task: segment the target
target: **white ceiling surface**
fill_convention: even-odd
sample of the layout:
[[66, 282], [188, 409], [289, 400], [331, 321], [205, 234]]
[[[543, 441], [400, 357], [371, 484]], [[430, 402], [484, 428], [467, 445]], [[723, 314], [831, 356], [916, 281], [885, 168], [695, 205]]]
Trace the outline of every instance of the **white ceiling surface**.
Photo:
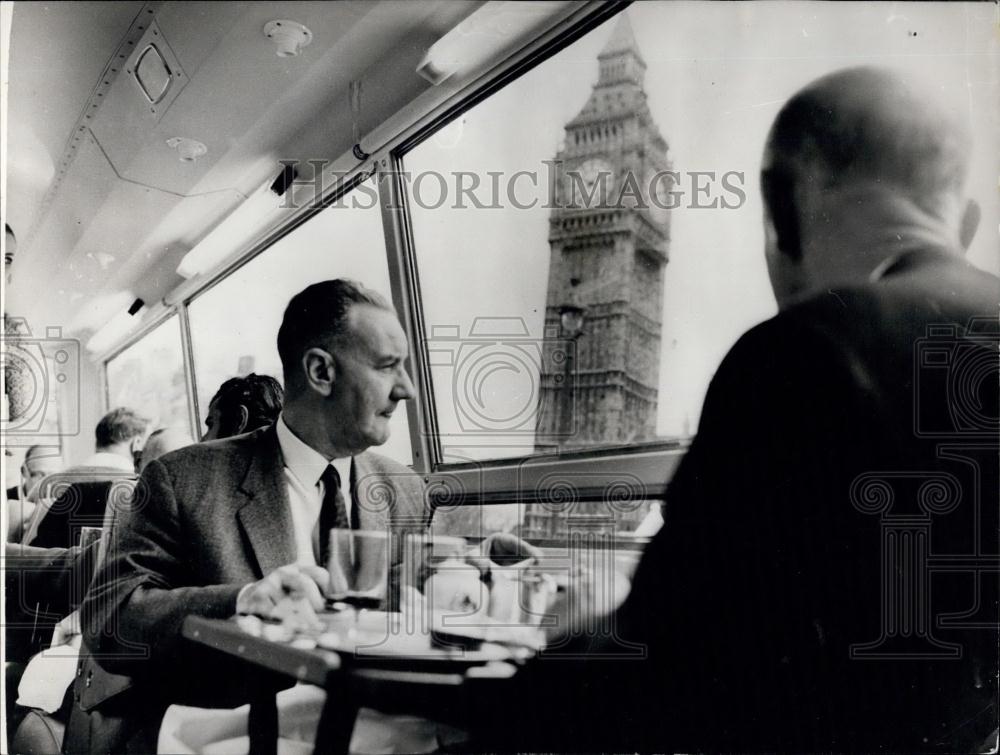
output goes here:
[[[15, 3], [10, 53], [7, 219], [19, 240], [5, 311], [27, 318], [34, 331], [58, 324], [83, 339], [116, 312], [94, 310], [102, 300], [120, 306], [124, 292], [154, 304], [183, 280], [175, 272], [181, 258], [250, 192], [279, 173], [278, 159], [333, 159], [352, 147], [354, 118], [363, 136], [430, 86], [414, 70], [428, 47], [480, 4], [443, 0], [384, 0], [334, 3], [129, 2]], [[184, 72], [181, 91], [157, 122], [131, 77], [122, 71], [111, 83], [82, 133], [73, 130], [115, 51], [139, 16], [153, 19]], [[298, 57], [280, 58], [261, 29], [271, 19], [291, 19], [309, 26], [314, 38]], [[209, 152], [195, 163], [182, 163], [165, 142], [176, 135], [205, 142]], [[78, 151], [47, 207], [42, 204], [72, 134], [81, 135]], [[362, 80], [361, 112], [356, 117], [350, 107], [349, 82]]]

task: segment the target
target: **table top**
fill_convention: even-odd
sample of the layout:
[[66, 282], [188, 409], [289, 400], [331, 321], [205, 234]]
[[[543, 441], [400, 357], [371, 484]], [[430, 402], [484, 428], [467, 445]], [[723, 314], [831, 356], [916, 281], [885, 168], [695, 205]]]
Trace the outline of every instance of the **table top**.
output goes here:
[[[236, 617], [226, 620], [188, 616], [182, 627], [182, 636], [189, 640], [297, 680], [325, 687], [332, 676], [347, 669], [376, 681], [380, 677], [438, 684], [459, 684], [467, 677], [510, 677], [519, 663], [534, 655], [535, 649], [510, 643], [479, 641], [475, 637], [492, 636], [478, 627], [430, 627], [418, 616], [376, 611], [320, 613], [323, 631], [297, 632], [280, 623], [263, 621], [254, 617]], [[509, 633], [498, 627], [499, 635], [509, 640]]]

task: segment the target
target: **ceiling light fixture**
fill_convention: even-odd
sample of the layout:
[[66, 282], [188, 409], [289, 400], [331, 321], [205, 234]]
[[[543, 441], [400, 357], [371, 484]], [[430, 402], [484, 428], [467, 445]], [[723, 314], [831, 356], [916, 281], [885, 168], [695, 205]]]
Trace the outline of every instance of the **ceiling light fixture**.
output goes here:
[[206, 145], [198, 141], [182, 137], [173, 137], [166, 141], [167, 146], [177, 151], [180, 161], [185, 162], [194, 162], [200, 157], [207, 153], [207, 149]]
[[468, 70], [493, 58], [504, 48], [536, 28], [545, 21], [555, 17], [564, 10], [566, 2], [529, 3], [512, 0], [494, 0], [483, 5], [432, 45], [417, 67], [416, 72], [435, 87], [460, 70]]
[[273, 20], [264, 25], [263, 32], [266, 37], [274, 42], [277, 47], [276, 54], [280, 57], [293, 57], [299, 55], [302, 48], [309, 45], [312, 40], [312, 32], [305, 26], [297, 22], [288, 20]]
[[232, 255], [243, 250], [243, 245], [270, 222], [281, 208], [281, 199], [272, 189], [270, 180], [239, 205], [183, 257], [177, 269], [178, 274], [185, 278], [191, 278], [201, 273], [207, 272]]
[[144, 303], [141, 299], [135, 299], [131, 306], [127, 309], [119, 311], [93, 335], [86, 345], [87, 351], [98, 354], [108, 351], [133, 331], [142, 323]]

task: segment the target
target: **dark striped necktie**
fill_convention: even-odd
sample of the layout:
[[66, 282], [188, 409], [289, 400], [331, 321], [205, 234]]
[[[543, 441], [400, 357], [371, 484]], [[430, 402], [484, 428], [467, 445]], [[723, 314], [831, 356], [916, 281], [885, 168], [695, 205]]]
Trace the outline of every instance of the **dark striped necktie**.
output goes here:
[[319, 519], [319, 536], [320, 554], [319, 565], [327, 568], [329, 559], [330, 531], [334, 528], [350, 528], [351, 524], [347, 512], [345, 500], [341, 488], [341, 482], [339, 474], [332, 464], [328, 464], [320, 479], [324, 486], [324, 492]]

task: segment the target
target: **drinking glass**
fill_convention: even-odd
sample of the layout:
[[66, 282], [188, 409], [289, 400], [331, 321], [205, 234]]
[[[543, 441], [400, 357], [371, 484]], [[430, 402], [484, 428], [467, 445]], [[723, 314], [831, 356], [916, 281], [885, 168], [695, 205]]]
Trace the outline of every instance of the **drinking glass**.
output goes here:
[[327, 598], [327, 606], [335, 611], [352, 608], [356, 611], [364, 609], [376, 609], [382, 606], [387, 596], [388, 578], [391, 554], [389, 533], [384, 531], [370, 531], [335, 528], [329, 532], [329, 558], [327, 566], [330, 576]]

